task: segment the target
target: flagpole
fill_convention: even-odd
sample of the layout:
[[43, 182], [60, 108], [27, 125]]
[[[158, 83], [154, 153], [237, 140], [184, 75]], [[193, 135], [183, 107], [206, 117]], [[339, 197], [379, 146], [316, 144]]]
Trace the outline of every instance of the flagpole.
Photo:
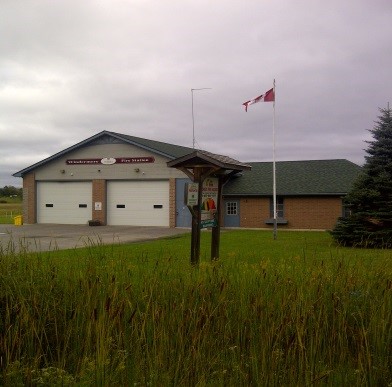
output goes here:
[[275, 95], [276, 83], [274, 78], [273, 84], [273, 88], [269, 90], [265, 93], [251, 100], [246, 101], [242, 104], [245, 108], [246, 113], [249, 107], [247, 106], [260, 102], [273, 102], [273, 162], [273, 235], [274, 239], [277, 239], [277, 205], [276, 182], [276, 173], [275, 150], [275, 107], [276, 93]]
[[275, 145], [275, 106], [276, 94], [275, 89], [276, 87], [275, 80], [274, 78], [273, 87], [274, 92], [273, 111], [273, 216], [274, 214], [273, 223], [273, 237], [275, 241], [277, 238], [277, 207], [276, 186], [276, 176]]

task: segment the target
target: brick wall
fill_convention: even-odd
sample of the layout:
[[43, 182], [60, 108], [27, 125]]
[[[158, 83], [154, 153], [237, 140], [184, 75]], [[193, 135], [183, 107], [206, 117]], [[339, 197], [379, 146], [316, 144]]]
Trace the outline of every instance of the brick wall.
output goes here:
[[[284, 202], [285, 218], [289, 223], [286, 225], [278, 225], [279, 228], [288, 229], [321, 229], [326, 230], [334, 227], [338, 218], [342, 213], [342, 199], [339, 197], [285, 197]], [[240, 227], [257, 228], [271, 228], [274, 226], [265, 224], [265, 220], [270, 218], [270, 198], [240, 198]]]
[[29, 173], [23, 177], [23, 222], [26, 224], [31, 224], [36, 223], [37, 219], [36, 214], [36, 188], [35, 173]]
[[342, 215], [342, 199], [339, 197], [312, 197], [306, 198], [284, 198], [285, 214], [285, 218], [289, 221], [288, 228], [311, 229], [332, 229], [336, 223], [337, 219]]
[[[99, 220], [102, 225], [106, 225], [107, 220], [106, 191], [106, 180], [102, 179], [97, 179], [92, 181], [92, 220]], [[96, 201], [101, 203], [101, 210], [95, 210], [95, 205]]]
[[255, 228], [266, 227], [264, 222], [269, 216], [269, 198], [240, 198], [240, 227], [251, 228]]

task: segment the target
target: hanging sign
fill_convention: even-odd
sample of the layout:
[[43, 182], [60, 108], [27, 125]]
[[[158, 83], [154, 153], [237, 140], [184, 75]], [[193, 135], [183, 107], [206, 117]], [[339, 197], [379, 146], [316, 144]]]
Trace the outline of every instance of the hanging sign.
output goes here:
[[198, 204], [198, 183], [186, 183], [185, 186], [185, 194], [184, 203], [189, 207], [197, 206]]
[[217, 218], [216, 220], [217, 212], [218, 194], [218, 190], [219, 178], [206, 178], [203, 183], [202, 190], [202, 201], [200, 211], [201, 209], [201, 221], [200, 228], [216, 227], [217, 223]]

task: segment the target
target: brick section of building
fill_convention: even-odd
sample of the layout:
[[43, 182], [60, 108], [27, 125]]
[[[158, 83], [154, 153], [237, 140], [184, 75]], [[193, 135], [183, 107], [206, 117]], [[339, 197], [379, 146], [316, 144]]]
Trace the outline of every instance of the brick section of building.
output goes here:
[[287, 228], [304, 229], [333, 229], [339, 216], [342, 216], [342, 198], [338, 197], [302, 197], [300, 198], [284, 198], [285, 217], [288, 221]]
[[36, 214], [36, 187], [35, 174], [32, 172], [24, 176], [23, 181], [23, 222], [26, 224], [31, 224], [36, 223], [37, 219]]
[[176, 179], [174, 178], [170, 178], [169, 181], [169, 227], [172, 228], [176, 227]]
[[[98, 220], [102, 225], [106, 225], [107, 219], [107, 207], [106, 202], [107, 204], [106, 195], [106, 180], [102, 179], [92, 180], [92, 220]], [[99, 202], [101, 203], [101, 210], [95, 210], [95, 203]]]
[[[286, 225], [280, 224], [277, 227], [285, 229], [321, 229], [326, 230], [333, 229], [339, 216], [342, 216], [342, 197], [284, 197], [284, 219], [288, 221]], [[240, 227], [249, 228], [273, 228], [272, 224], [266, 224], [265, 221], [270, 218], [270, 198], [242, 198], [240, 201]]]
[[240, 198], [240, 227], [249, 228], [257, 228], [266, 227], [265, 220], [269, 218], [269, 198]]

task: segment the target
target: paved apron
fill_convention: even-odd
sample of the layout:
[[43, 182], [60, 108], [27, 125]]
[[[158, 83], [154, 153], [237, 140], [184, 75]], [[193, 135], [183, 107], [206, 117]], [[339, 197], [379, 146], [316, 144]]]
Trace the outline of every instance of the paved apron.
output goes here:
[[190, 233], [190, 229], [180, 228], [156, 227], [120, 226], [101, 226], [73, 225], [43, 224], [19, 225], [0, 225], [0, 250], [4, 253], [24, 251], [47, 251], [63, 249], [71, 249], [81, 247], [90, 246], [93, 244], [117, 244], [151, 240], [183, 234]]

